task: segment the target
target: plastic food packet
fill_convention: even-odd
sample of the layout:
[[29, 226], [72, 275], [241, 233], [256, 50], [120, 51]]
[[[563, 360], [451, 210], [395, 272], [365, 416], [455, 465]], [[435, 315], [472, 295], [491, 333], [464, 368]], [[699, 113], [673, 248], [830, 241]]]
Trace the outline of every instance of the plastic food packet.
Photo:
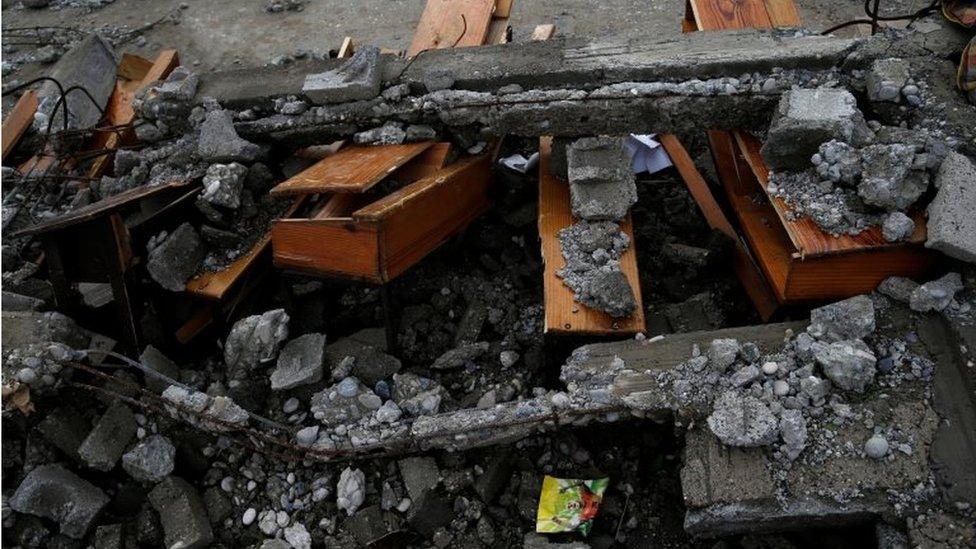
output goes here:
[[608, 478], [590, 480], [580, 479], [559, 479], [548, 475], [544, 477], [537, 513], [536, 533], [581, 532], [585, 537], [591, 529], [593, 521], [597, 514], [600, 503], [609, 481]]

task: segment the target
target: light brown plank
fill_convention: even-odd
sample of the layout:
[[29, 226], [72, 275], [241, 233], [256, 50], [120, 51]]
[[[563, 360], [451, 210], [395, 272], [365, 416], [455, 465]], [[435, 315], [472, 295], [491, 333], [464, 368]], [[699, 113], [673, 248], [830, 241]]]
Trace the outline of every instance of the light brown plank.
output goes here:
[[771, 26], [776, 27], [796, 27], [801, 26], [801, 21], [796, 6], [792, 0], [763, 0]]
[[495, 4], [493, 16], [496, 18], [505, 19], [509, 18], [514, 4], [514, 0], [495, 0]]
[[321, 208], [310, 217], [313, 219], [325, 219], [343, 217], [349, 217], [353, 211], [363, 206], [364, 197], [361, 195], [345, 193], [332, 194], [323, 204]]
[[620, 224], [620, 229], [630, 237], [631, 245], [620, 258], [621, 268], [633, 289], [638, 306], [632, 317], [614, 319], [605, 313], [593, 310], [575, 302], [571, 291], [555, 273], [565, 265], [557, 235], [560, 230], [573, 224], [568, 185], [549, 173], [549, 162], [551, 138], [541, 138], [540, 143], [539, 183], [540, 187], [538, 221], [544, 267], [544, 292], [545, 314], [544, 329], [546, 333], [570, 335], [626, 335], [644, 331], [646, 326], [642, 302], [631, 218], [629, 214]]
[[[239, 257], [229, 265], [220, 271], [202, 273], [186, 283], [186, 292], [213, 301], [222, 301], [227, 294], [253, 268], [260, 257], [265, 256], [269, 253], [271, 241], [271, 234], [270, 230], [256, 242], [247, 253]], [[299, 207], [303, 199], [299, 197], [282, 216], [286, 218], [291, 216]]]
[[732, 29], [770, 27], [771, 23], [763, 0], [689, 0], [698, 28], [703, 31]]
[[129, 53], [123, 53], [117, 69], [117, 76], [126, 80], [141, 81], [149, 71], [153, 64], [153, 62], [140, 56]]
[[[657, 137], [665, 149], [699, 207], [709, 226], [727, 235], [735, 244], [732, 266], [763, 321], [767, 320], [776, 312], [778, 305], [775, 296], [767, 283], [754, 259], [725, 215], [688, 153], [675, 135], [663, 134]], [[720, 166], [716, 162], [720, 177], [726, 178], [735, 177], [734, 168], [729, 166]], [[723, 136], [727, 133], [716, 132]]]
[[445, 167], [452, 150], [452, 144], [449, 142], [438, 142], [419, 155], [414, 158], [395, 171], [394, 175], [399, 182], [408, 183], [430, 176], [434, 174]]
[[344, 39], [338, 51], [337, 58], [345, 58], [349, 57], [353, 55], [355, 51], [354, 43], [351, 37], [347, 36]]
[[556, 29], [554, 24], [541, 24], [536, 26], [532, 34], [531, 39], [533, 41], [542, 41], [549, 40], [554, 34]]
[[433, 142], [422, 142], [397, 145], [375, 146], [352, 146], [343, 148], [333, 155], [323, 159], [302, 172], [280, 184], [270, 191], [274, 195], [297, 195], [330, 192], [364, 193], [409, 161], [429, 148]]
[[494, 0], [428, 0], [407, 54], [410, 58], [425, 50], [482, 45], [488, 33], [489, 26], [495, 6]]
[[336, 276], [378, 283], [384, 282], [380, 276], [378, 226], [375, 222], [357, 221], [350, 218], [334, 218], [330, 219], [281, 219], [274, 222], [272, 230], [272, 239], [274, 254], [274, 263], [276, 267], [319, 275]]
[[[903, 246], [903, 243], [892, 243], [885, 240], [880, 227], [875, 226], [855, 236], [845, 235], [835, 237], [822, 231], [808, 216], [793, 221], [789, 217], [790, 208], [782, 198], [772, 196], [768, 192], [768, 177], [769, 169], [761, 155], [761, 142], [752, 135], [742, 132], [735, 132], [736, 143], [748, 164], [760, 187], [771, 202], [780, 222], [785, 229], [800, 257], [814, 257], [827, 254], [838, 253]], [[907, 242], [913, 243], [923, 243], [926, 239], [926, 223], [922, 212], [917, 212], [912, 216], [915, 222], [915, 229]]]
[[461, 160], [429, 177], [417, 181], [369, 206], [353, 213], [354, 219], [376, 221], [380, 226], [381, 275], [384, 281], [392, 280], [417, 263], [487, 210], [489, 206], [488, 186], [491, 178], [490, 161], [488, 154]]
[[509, 43], [510, 39], [510, 27], [508, 19], [492, 19], [487, 35], [484, 41], [484, 45], [496, 45]]
[[21, 96], [2, 124], [2, 159], [6, 159], [17, 143], [30, 126], [39, 104], [36, 90], [27, 90]]

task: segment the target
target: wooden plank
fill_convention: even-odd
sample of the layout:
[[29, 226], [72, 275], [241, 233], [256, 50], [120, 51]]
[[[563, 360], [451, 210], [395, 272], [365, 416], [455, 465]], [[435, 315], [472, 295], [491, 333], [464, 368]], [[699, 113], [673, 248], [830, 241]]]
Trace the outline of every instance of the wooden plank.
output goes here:
[[500, 19], [508, 19], [510, 16], [513, 8], [514, 0], [496, 0], [495, 3], [493, 17]]
[[533, 41], [542, 41], [549, 40], [555, 34], [555, 25], [551, 24], [541, 24], [536, 26], [532, 34], [531, 39]]
[[32, 123], [39, 104], [36, 90], [27, 90], [21, 96], [2, 124], [2, 157], [4, 161], [20, 139]]
[[[185, 291], [196, 296], [215, 301], [221, 301], [227, 294], [255, 265], [259, 258], [270, 253], [271, 241], [271, 231], [269, 230], [252, 246], [249, 251], [219, 271], [201, 273], [187, 282]], [[282, 217], [287, 218], [294, 214], [304, 199], [299, 197], [284, 213]]]
[[372, 146], [355, 145], [341, 149], [337, 153], [318, 162], [307, 169], [275, 187], [270, 193], [278, 196], [322, 193], [331, 192], [364, 193], [409, 161], [429, 148], [433, 142], [421, 142], [398, 145]]
[[705, 31], [748, 28], [771, 27], [771, 22], [763, 0], [689, 0], [698, 29]]
[[320, 275], [331, 275], [377, 283], [381, 283], [379, 260], [378, 223], [363, 221], [356, 221], [350, 218], [335, 218], [331, 219], [280, 219], [273, 222], [272, 239], [274, 254], [274, 263], [276, 267]]
[[435, 144], [396, 170], [395, 174], [396, 180], [405, 183], [415, 181], [432, 175], [445, 167], [452, 151], [452, 143], [448, 142], [440, 142]]
[[764, 0], [764, 5], [772, 27], [797, 27], [801, 26], [801, 22], [797, 8], [792, 0]]
[[860, 294], [870, 293], [885, 279], [892, 275], [922, 280], [928, 280], [935, 276], [940, 259], [939, 254], [920, 246], [900, 246], [892, 248], [823, 256], [804, 260], [794, 259], [785, 295], [785, 301], [792, 304], [829, 302]]
[[[780, 222], [784, 227], [800, 258], [840, 253], [904, 246], [904, 243], [892, 243], [885, 240], [880, 227], [876, 226], [862, 232], [858, 236], [844, 235], [836, 237], [826, 233], [811, 219], [805, 216], [792, 221], [789, 216], [790, 206], [781, 198], [770, 195], [768, 191], [768, 179], [769, 169], [761, 155], [761, 142], [752, 135], [742, 132], [735, 132], [736, 143], [740, 149], [759, 187], [772, 204]], [[912, 216], [915, 222], [915, 228], [907, 242], [918, 244], [924, 243], [926, 239], [926, 223], [923, 214], [919, 211]]]
[[310, 217], [313, 219], [324, 219], [342, 217], [349, 217], [351, 213], [363, 205], [362, 203], [365, 198], [361, 195], [344, 193], [332, 194], [323, 204], [321, 208]]
[[123, 53], [118, 65], [117, 72], [117, 76], [120, 78], [133, 81], [142, 81], [145, 76], [153, 65], [153, 62], [140, 56], [129, 53]]
[[410, 58], [425, 50], [482, 45], [488, 33], [489, 26], [495, 6], [494, 0], [428, 0], [407, 54]]
[[[746, 292], [764, 321], [768, 320], [776, 312], [778, 305], [775, 297], [754, 259], [725, 215], [702, 176], [695, 166], [690, 156], [675, 135], [663, 134], [657, 137], [665, 149], [699, 207], [709, 226], [728, 236], [734, 243], [734, 255], [731, 263]], [[716, 163], [721, 177], [729, 177], [728, 166], [720, 166]], [[722, 135], [728, 135], [721, 132], [716, 132]]]
[[492, 19], [487, 35], [484, 41], [484, 45], [498, 45], [508, 43], [510, 42], [510, 25], [508, 19]]
[[631, 245], [620, 258], [621, 268], [633, 289], [638, 306], [634, 314], [626, 318], [615, 319], [603, 312], [595, 311], [573, 301], [573, 293], [555, 273], [565, 265], [557, 235], [558, 231], [573, 224], [568, 185], [549, 173], [549, 159], [551, 147], [551, 138], [541, 138], [540, 143], [540, 160], [539, 171], [540, 187], [538, 220], [544, 266], [545, 332], [557, 334], [624, 335], [645, 331], [645, 321], [637, 265], [632, 222], [629, 214], [621, 223], [620, 229], [630, 237]]
[[377, 222], [380, 227], [381, 276], [384, 281], [392, 280], [414, 265], [487, 210], [490, 204], [488, 189], [491, 177], [490, 157], [486, 154], [475, 157], [469, 157], [447, 167], [433, 175], [411, 184], [352, 214], [354, 219]]
[[355, 51], [354, 43], [351, 37], [347, 36], [344, 39], [338, 51], [337, 58], [345, 58], [349, 57], [353, 55]]

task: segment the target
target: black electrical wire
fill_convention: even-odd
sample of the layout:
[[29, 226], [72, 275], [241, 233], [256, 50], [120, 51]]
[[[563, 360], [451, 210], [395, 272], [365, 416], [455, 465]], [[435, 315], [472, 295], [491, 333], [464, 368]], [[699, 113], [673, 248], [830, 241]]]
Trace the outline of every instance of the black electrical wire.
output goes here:
[[934, 0], [927, 6], [912, 13], [892, 16], [883, 16], [879, 15], [880, 6], [881, 0], [865, 0], [863, 9], [868, 19], [855, 19], [844, 22], [829, 28], [819, 34], [826, 35], [846, 27], [857, 25], [871, 25], [871, 35], [876, 34], [880, 27], [879, 23], [883, 21], [898, 21], [907, 20], [911, 23], [920, 18], [928, 15], [936, 11], [941, 3], [941, 0]]
[[[41, 76], [2, 92], [2, 96], [7, 96], [18, 91], [43, 81], [51, 81], [56, 85], [59, 91], [60, 97], [64, 97], [65, 93], [65, 89], [62, 83], [55, 78], [48, 76]], [[63, 127], [64, 131], [68, 131], [68, 114], [66, 108], [63, 118]], [[53, 112], [49, 121], [48, 130], [50, 130], [50, 121], [53, 121]]]
[[[78, 90], [82, 91], [99, 111], [100, 115], [99, 120], [103, 118], [105, 114], [105, 108], [98, 104], [98, 103], [87, 89], [79, 85], [74, 85], [65, 90], [61, 95], [56, 103], [50, 115], [46, 132], [49, 134], [54, 117], [58, 109], [63, 106], [66, 112], [65, 117], [68, 113], [67, 100], [67, 96], [70, 92]], [[64, 130], [67, 131], [67, 126]]]

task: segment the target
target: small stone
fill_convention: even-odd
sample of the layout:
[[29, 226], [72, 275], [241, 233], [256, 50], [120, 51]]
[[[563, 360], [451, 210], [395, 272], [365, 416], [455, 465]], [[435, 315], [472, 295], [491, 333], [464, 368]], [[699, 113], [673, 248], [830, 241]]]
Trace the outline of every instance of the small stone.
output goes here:
[[784, 380], [776, 380], [773, 385], [773, 389], [774, 395], [779, 396], [785, 396], [789, 394], [790, 390], [790, 386], [788, 382]]
[[963, 289], [962, 280], [959, 273], [951, 272], [940, 278], [920, 285], [913, 291], [910, 297], [910, 308], [916, 312], [942, 311], [951, 303], [957, 292]]
[[834, 342], [828, 345], [818, 342], [814, 346], [814, 356], [817, 363], [821, 365], [825, 374], [831, 381], [842, 389], [861, 393], [865, 392], [868, 386], [874, 381], [876, 358], [864, 342], [859, 340]]
[[779, 431], [777, 419], [763, 402], [751, 396], [743, 396], [733, 392], [725, 392], [715, 402], [712, 414], [708, 417], [707, 422], [711, 431], [726, 445], [742, 447], [751, 447], [768, 445], [776, 440]]
[[290, 544], [293, 549], [311, 549], [311, 536], [303, 524], [297, 522], [291, 526], [284, 529], [284, 536], [286, 541]]
[[710, 367], [713, 371], [723, 372], [734, 363], [739, 352], [740, 347], [739, 343], [736, 339], [726, 338], [721, 339], [716, 339], [712, 341], [707, 351]]
[[898, 242], [908, 239], [914, 231], [915, 227], [915, 223], [910, 217], [899, 211], [895, 211], [888, 215], [882, 225], [882, 236], [889, 242]]
[[326, 338], [324, 334], [311, 333], [303, 335], [288, 342], [282, 350], [278, 358], [277, 366], [270, 376], [272, 390], [285, 390], [304, 385], [316, 383], [322, 379], [324, 366]]
[[833, 341], [862, 338], [874, 332], [875, 328], [875, 312], [873, 303], [867, 295], [860, 295], [837, 302], [811, 310], [810, 325], [807, 330], [815, 338]]
[[761, 376], [759, 368], [750, 365], [740, 369], [732, 375], [730, 380], [733, 387], [744, 387], [756, 381]]
[[243, 188], [243, 182], [249, 168], [235, 162], [228, 164], [213, 164], [208, 168], [203, 180], [204, 189], [199, 198], [214, 205], [236, 210], [241, 204], [241, 195]]
[[255, 520], [257, 516], [257, 512], [255, 508], [252, 507], [247, 509], [244, 513], [242, 517], [242, 523], [244, 526], [248, 526], [252, 524]]
[[352, 516], [355, 512], [362, 504], [365, 498], [366, 487], [365, 474], [360, 470], [346, 467], [341, 473], [337, 486], [337, 506], [342, 510], [346, 511], [348, 516]]
[[779, 367], [776, 362], [767, 362], [762, 365], [762, 370], [763, 374], [770, 376], [775, 375], [778, 371]]
[[131, 450], [122, 456], [122, 466], [136, 480], [155, 483], [160, 481], [167, 477], [174, 469], [176, 449], [167, 437], [157, 434], [145, 438]]
[[282, 410], [285, 414], [291, 414], [298, 410], [300, 403], [299, 399], [292, 397], [287, 399], [283, 405]]
[[878, 434], [875, 434], [866, 441], [864, 445], [864, 452], [870, 457], [876, 459], [881, 459], [885, 457], [889, 450], [889, 443], [884, 437]]
[[319, 426], [318, 425], [306, 427], [298, 431], [295, 436], [297, 443], [302, 446], [310, 446], [315, 443], [318, 438]]

